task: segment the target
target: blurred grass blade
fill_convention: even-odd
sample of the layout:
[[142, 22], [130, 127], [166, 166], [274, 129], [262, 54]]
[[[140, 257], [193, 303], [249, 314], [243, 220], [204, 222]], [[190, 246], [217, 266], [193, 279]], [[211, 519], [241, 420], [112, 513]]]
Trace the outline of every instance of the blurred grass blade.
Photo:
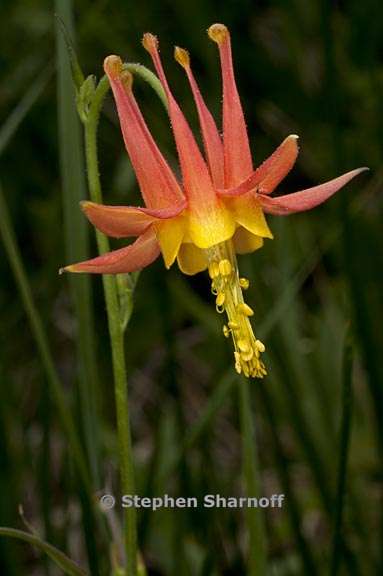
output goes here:
[[52, 396], [56, 404], [61, 421], [66, 434], [81, 478], [86, 486], [90, 488], [90, 481], [81, 446], [78, 439], [77, 433], [71, 413], [68, 407], [63, 389], [55, 368], [44, 327], [32, 297], [31, 291], [16, 242], [0, 183], [0, 232], [8, 259], [14, 275], [31, 327], [40, 355]]
[[[248, 380], [244, 378], [237, 380], [239, 399], [239, 408], [242, 442], [243, 474], [246, 492], [246, 496], [260, 498], [261, 496], [261, 489], [258, 458], [255, 432], [253, 420], [253, 414]], [[245, 511], [249, 535], [247, 573], [250, 576], [267, 575], [266, 539], [265, 535], [263, 514], [261, 509], [248, 507]]]
[[273, 306], [264, 319], [259, 325], [258, 330], [260, 337], [265, 338], [270, 334], [291, 304], [305, 281], [313, 271], [318, 263], [322, 254], [320, 250], [314, 249], [307, 257], [298, 270], [289, 277], [286, 282], [283, 290], [280, 295], [276, 300]]
[[53, 69], [51, 65], [49, 65], [41, 72], [30, 86], [12, 112], [8, 117], [1, 127], [0, 132], [0, 157], [8, 144], [8, 143], [29, 111], [42, 93], [52, 75]]
[[[61, 34], [66, 46], [66, 50], [69, 60], [71, 68], [72, 78], [77, 90], [81, 87], [85, 79], [85, 78], [79, 63], [76, 52], [69, 34], [68, 30], [64, 21], [59, 14], [55, 14], [57, 25], [60, 29]], [[70, 31], [73, 33], [73, 30]]]
[[214, 419], [219, 410], [225, 403], [229, 394], [232, 390], [234, 384], [237, 380], [236, 376], [233, 370], [224, 375], [216, 385], [201, 413], [196, 421], [187, 431], [180, 447], [169, 459], [169, 461], [158, 479], [158, 485], [160, 485], [170, 476], [180, 463], [185, 452], [194, 446], [198, 440], [209, 427]]
[[[86, 197], [85, 178], [85, 169], [81, 139], [81, 131], [75, 101], [75, 93], [66, 41], [57, 23], [56, 35], [57, 51], [57, 90], [60, 158], [63, 199], [66, 255], [69, 262], [85, 260], [89, 257], [87, 228], [87, 224], [78, 203]], [[77, 333], [77, 346], [80, 370], [79, 381], [80, 408], [85, 438], [86, 449], [95, 486], [100, 487], [98, 430], [100, 426], [97, 420], [97, 403], [99, 396], [99, 387], [97, 369], [94, 323], [92, 308], [92, 297], [90, 280], [87, 275], [70, 275], [65, 277], [70, 284], [75, 313], [78, 322]], [[57, 0], [55, 4], [58, 17], [69, 33], [73, 37], [72, 9], [70, 0]]]
[[[83, 154], [82, 139], [76, 104], [74, 83], [72, 77], [71, 64], [66, 42], [58, 23], [59, 19], [73, 38], [72, 4], [71, 0], [56, 0], [55, 5], [58, 17], [56, 26], [57, 84], [59, 147], [63, 202], [66, 255], [69, 262], [81, 261], [89, 258], [87, 224], [78, 203], [86, 197], [85, 176], [86, 172]], [[100, 391], [98, 378], [96, 354], [96, 342], [92, 304], [92, 295], [89, 275], [70, 275], [65, 278], [69, 281], [77, 324], [76, 342], [79, 372], [78, 376], [79, 408], [87, 458], [91, 472], [91, 480], [94, 488], [100, 488], [101, 484], [99, 459], [100, 455], [99, 431], [102, 427], [99, 422], [100, 414], [98, 408]], [[97, 549], [96, 536], [96, 523], [92, 506], [83, 495], [81, 490], [81, 500], [83, 519], [83, 530], [86, 542], [89, 564], [92, 574], [99, 575], [99, 556], [95, 553]]]
[[[19, 495], [19, 488], [22, 483], [19, 472], [21, 462], [25, 452], [21, 450], [16, 463], [13, 449], [15, 433], [14, 423], [16, 418], [16, 412], [12, 408], [12, 399], [14, 388], [14, 384], [3, 369], [4, 362], [3, 348], [0, 352], [0, 380], [1, 384], [0, 419], [0, 457], [1, 466], [0, 483], [0, 499], [1, 521], [4, 525], [12, 525], [14, 521], [14, 513], [20, 500]], [[17, 546], [3, 539], [0, 539], [0, 574], [5, 574], [8, 576], [21, 576], [22, 559]], [[19, 418], [19, 423], [21, 426], [21, 418]]]
[[[289, 410], [290, 418], [294, 432], [305, 456], [306, 462], [310, 469], [324, 510], [330, 519], [333, 517], [333, 500], [331, 491], [329, 475], [331, 463], [325, 462], [321, 456], [312, 426], [308, 419], [302, 403], [300, 401], [300, 393], [297, 387], [294, 372], [288, 350], [285, 348], [283, 340], [279, 339], [276, 340], [278, 349], [284, 354], [285, 362], [285, 369], [283, 372], [283, 382], [285, 393], [285, 398], [286, 406]], [[360, 573], [357, 559], [343, 540], [343, 547], [348, 568], [349, 574], [354, 576]]]
[[0, 527], [0, 536], [4, 536], [22, 540], [36, 547], [43, 552], [47, 554], [64, 573], [70, 576], [87, 576], [87, 573], [72, 560], [62, 552], [50, 544], [44, 541], [37, 536], [24, 531], [10, 528]]
[[208, 429], [220, 408], [225, 404], [227, 396], [228, 396], [237, 380], [236, 374], [233, 369], [231, 372], [224, 375], [216, 385], [197, 421], [191, 426], [186, 435], [184, 441], [184, 450], [188, 449], [194, 445], [198, 439]]
[[217, 319], [217, 315], [213, 310], [211, 306], [205, 303], [199, 295], [193, 290], [188, 282], [180, 275], [174, 276], [169, 279], [169, 284], [172, 294], [176, 301], [196, 322], [200, 323], [213, 335], [217, 336], [221, 334], [221, 330]]
[[349, 334], [346, 334], [344, 349], [342, 387], [342, 394], [340, 436], [337, 483], [337, 491], [335, 504], [334, 527], [330, 572], [330, 576], [336, 576], [339, 572], [342, 555], [342, 521], [344, 505], [346, 486], [347, 466], [351, 435], [353, 397], [352, 382], [353, 352]]
[[302, 514], [300, 502], [295, 493], [291, 476], [288, 459], [285, 453], [285, 449], [280, 438], [280, 430], [278, 426], [278, 419], [275, 413], [274, 404], [269, 388], [269, 383], [263, 381], [259, 383], [258, 391], [267, 415], [275, 458], [275, 462], [277, 467], [281, 483], [286, 499], [287, 504], [286, 508], [291, 526], [301, 558], [304, 569], [304, 573], [314, 576], [318, 573], [314, 558], [304, 531], [302, 528]]

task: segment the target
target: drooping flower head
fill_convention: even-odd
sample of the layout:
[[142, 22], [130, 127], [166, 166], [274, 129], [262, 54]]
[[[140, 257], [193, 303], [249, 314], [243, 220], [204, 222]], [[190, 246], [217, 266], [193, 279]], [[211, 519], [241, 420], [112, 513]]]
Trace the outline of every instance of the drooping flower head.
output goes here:
[[133, 94], [132, 75], [124, 67], [120, 57], [112, 55], [105, 59], [104, 66], [114, 95], [125, 145], [139, 184], [145, 207], [106, 206], [84, 201], [82, 207], [89, 220], [102, 232], [112, 237], [138, 237], [132, 244], [93, 259], [66, 267], [65, 271], [110, 274], [131, 272], [149, 266], [161, 253], [167, 269], [176, 261], [182, 272], [192, 274], [208, 269], [218, 312], [226, 312], [228, 320], [223, 329], [225, 336], [233, 338], [236, 371], [248, 377], [264, 377], [266, 371], [260, 356], [265, 349], [264, 344], [255, 338], [249, 319], [254, 313], [244, 301], [242, 289], [248, 289], [249, 281], [239, 276], [235, 253], [250, 253], [261, 247], [265, 238], [273, 238], [265, 218], [265, 213], [284, 215], [311, 209], [325, 201], [364, 169], [359, 168], [318, 186], [291, 194], [271, 198], [271, 194], [293, 166], [298, 154], [298, 136], [288, 135], [273, 154], [254, 170], [244, 116], [234, 77], [229, 31], [223, 24], [213, 24], [207, 34], [218, 45], [222, 74], [223, 103], [222, 116], [222, 137], [202, 96], [192, 71], [189, 56], [186, 50], [176, 46], [174, 56], [186, 73], [197, 109], [204, 144], [204, 156], [199, 148], [188, 123], [174, 97], [167, 81], [160, 57], [157, 37], [144, 33], [143, 45], [150, 55], [166, 95], [169, 115], [177, 149], [182, 180], [178, 180], [152, 137]]

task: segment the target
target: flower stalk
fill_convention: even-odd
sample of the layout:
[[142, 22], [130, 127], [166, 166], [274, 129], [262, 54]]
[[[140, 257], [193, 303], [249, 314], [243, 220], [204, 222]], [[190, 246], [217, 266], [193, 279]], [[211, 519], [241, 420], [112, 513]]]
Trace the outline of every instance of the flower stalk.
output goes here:
[[[120, 312], [116, 276], [103, 275], [103, 283], [112, 353], [118, 441], [121, 478], [121, 489], [124, 494], [134, 493], [134, 463], [130, 429], [129, 401], [128, 397], [127, 378], [124, 348], [124, 336], [120, 318]], [[92, 202], [102, 203], [102, 192], [98, 168], [97, 137], [97, 130], [100, 113], [104, 97], [109, 88], [107, 80], [103, 79], [96, 89], [87, 114], [83, 119], [85, 135], [85, 147], [89, 192]], [[125, 508], [124, 513], [124, 535], [126, 559], [126, 576], [137, 576], [137, 546], [136, 513], [134, 508]], [[109, 240], [103, 233], [96, 231], [97, 243], [99, 254], [103, 254], [109, 251]]]
[[[121, 479], [121, 489], [124, 494], [134, 494], [134, 462], [130, 429], [129, 401], [124, 346], [124, 336], [127, 320], [122, 318], [119, 296], [119, 282], [122, 277], [103, 274], [103, 283], [112, 353], [112, 359], [115, 391], [116, 413]], [[103, 76], [96, 87], [93, 77], [88, 77], [84, 82], [78, 93], [78, 107], [79, 115], [84, 126], [85, 148], [89, 194], [92, 202], [102, 204], [102, 191], [98, 165], [97, 132], [100, 115], [105, 96], [110, 89], [110, 85], [107, 76]], [[125, 508], [124, 535], [126, 559], [126, 576], [137, 576], [137, 539], [136, 512], [134, 508]], [[141, 77], [151, 86], [166, 107], [166, 97], [158, 79], [153, 73], [144, 66], [133, 63], [126, 63], [124, 69]], [[108, 236], [96, 229], [96, 237], [99, 255], [109, 252], [110, 248]], [[132, 310], [132, 301], [128, 307]]]

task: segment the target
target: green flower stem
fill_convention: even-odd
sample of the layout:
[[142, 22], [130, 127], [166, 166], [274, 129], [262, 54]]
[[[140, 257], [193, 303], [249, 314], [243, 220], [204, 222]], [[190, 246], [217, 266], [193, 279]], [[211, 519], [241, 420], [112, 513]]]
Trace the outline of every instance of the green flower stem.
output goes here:
[[[167, 111], [168, 107], [166, 95], [158, 78], [151, 70], [140, 64], [136, 63], [124, 63], [123, 68], [130, 71], [131, 73], [140, 77], [150, 85], [156, 93]], [[105, 74], [100, 80], [94, 94], [92, 101], [92, 110], [91, 115], [95, 114], [97, 116], [96, 121], [96, 129], [97, 127], [98, 121], [104, 99], [110, 87], [109, 80]], [[101, 194], [100, 183], [98, 186], [99, 193]]]
[[167, 98], [161, 83], [158, 78], [151, 70], [140, 64], [134, 63], [127, 63], [123, 65], [125, 69], [130, 71], [131, 73], [140, 77], [150, 85], [156, 93], [159, 98], [167, 111], [168, 109], [168, 103]]
[[[130, 433], [130, 425], [128, 391], [124, 347], [124, 327], [121, 320], [118, 292], [118, 283], [116, 277], [103, 274], [103, 281], [112, 353], [116, 406], [117, 426], [121, 473], [121, 486], [124, 494], [134, 494], [134, 470], [132, 444]], [[98, 165], [97, 142], [97, 131], [102, 105], [110, 86], [107, 76], [103, 76], [97, 86], [92, 96], [89, 108], [86, 115], [82, 115], [85, 131], [85, 150], [88, 176], [89, 194], [93, 202], [102, 203], [102, 192]], [[136, 512], [134, 508], [125, 508], [125, 543], [127, 576], [135, 576], [137, 572], [137, 539]], [[140, 64], [125, 64], [124, 67], [150, 84], [166, 108], [168, 103], [160, 82], [155, 74]], [[99, 255], [109, 251], [109, 240], [102, 232], [96, 231], [96, 236]]]
[[[103, 275], [103, 282], [112, 352], [115, 392], [118, 437], [121, 472], [121, 484], [123, 493], [128, 494], [134, 493], [134, 465], [131, 439], [127, 381], [124, 348], [124, 328], [121, 318], [118, 291], [118, 282], [116, 277], [109, 275]], [[107, 76], [103, 76], [99, 82], [92, 96], [88, 111], [82, 118], [85, 130], [85, 146], [89, 191], [91, 200], [97, 203], [102, 203], [102, 191], [98, 168], [97, 135], [98, 124], [104, 99], [110, 87]], [[125, 543], [127, 576], [135, 576], [137, 572], [137, 545], [136, 512], [134, 508], [125, 508]], [[141, 64], [124, 64], [124, 68], [141, 77], [150, 84], [167, 109], [167, 100], [157, 76]], [[109, 239], [103, 234], [96, 230], [96, 236], [99, 254], [103, 254], [109, 251]]]
[[16, 281], [30, 324], [45, 372], [50, 391], [58, 409], [60, 419], [67, 436], [72, 454], [80, 476], [89, 493], [91, 493], [91, 483], [83, 451], [78, 438], [77, 432], [69, 406], [54, 364], [46, 333], [33, 298], [11, 223], [1, 186], [0, 184], [0, 233], [2, 237], [6, 253]]
[[[132, 445], [130, 431], [130, 423], [126, 369], [124, 347], [124, 337], [120, 319], [120, 313], [116, 278], [111, 275], [103, 275], [103, 283], [112, 353], [112, 359], [114, 379], [117, 424], [122, 491], [125, 495], [134, 493], [134, 469]], [[108, 83], [103, 78], [94, 95], [85, 124], [85, 145], [89, 192], [93, 202], [102, 203], [102, 192], [98, 169], [97, 138], [97, 128], [103, 99], [109, 87]], [[136, 576], [137, 570], [137, 547], [136, 512], [134, 508], [126, 508], [124, 533], [125, 537], [126, 564], [127, 576]], [[99, 254], [103, 254], [109, 250], [109, 241], [105, 235], [97, 231], [96, 235]]]
[[[261, 492], [255, 433], [253, 421], [254, 416], [251, 407], [251, 400], [248, 380], [245, 378], [238, 380], [239, 402], [239, 408], [242, 443], [243, 474], [247, 497], [253, 497], [260, 498]], [[246, 508], [246, 518], [248, 529], [249, 538], [248, 549], [248, 570], [247, 575], [252, 576], [267, 575], [266, 540], [262, 512], [259, 508]]]

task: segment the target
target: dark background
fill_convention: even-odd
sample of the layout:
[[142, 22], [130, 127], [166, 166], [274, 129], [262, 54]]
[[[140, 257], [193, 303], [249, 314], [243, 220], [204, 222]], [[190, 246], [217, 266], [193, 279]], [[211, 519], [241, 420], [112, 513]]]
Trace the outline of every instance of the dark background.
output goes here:
[[[299, 133], [301, 150], [297, 165], [279, 189], [283, 193], [299, 190], [363, 165], [371, 169], [322, 207], [306, 214], [268, 220], [276, 238], [254, 255], [239, 258], [241, 270], [252, 281], [247, 299], [256, 311], [254, 327], [266, 345], [267, 379], [251, 383], [257, 432], [263, 494], [286, 493], [284, 509], [265, 512], [271, 575], [328, 573], [335, 501], [345, 337], [347, 328], [352, 342], [354, 396], [343, 532], [347, 547], [341, 574], [382, 574], [382, 457], [383, 445], [382, 290], [383, 14], [378, 0], [332, 2], [323, 0], [158, 2], [80, 1], [74, 3], [76, 49], [83, 72], [101, 77], [103, 57], [112, 53], [151, 66], [140, 42], [143, 31], [151, 31], [159, 35], [163, 61], [174, 92], [195, 129], [198, 123], [187, 83], [172, 54], [175, 43], [189, 50], [202, 93], [218, 121], [220, 114], [220, 74], [216, 46], [207, 39], [206, 28], [213, 22], [224, 22], [231, 30], [236, 75], [248, 125], [255, 162], [260, 163], [289, 133]], [[56, 273], [83, 241], [84, 230], [89, 234], [89, 254], [96, 255], [93, 229], [87, 225], [62, 183], [72, 168], [60, 160], [60, 148], [73, 137], [69, 129], [59, 140], [54, 11], [67, 6], [66, 2], [2, 0], [0, 8], [0, 171], [1, 185], [35, 302], [44, 325], [55, 364], [94, 467], [95, 491], [118, 491], [114, 405], [109, 344], [100, 278], [93, 277], [87, 285], [93, 296], [84, 302], [95, 318], [87, 324], [93, 355], [87, 375], [94, 374], [83, 388], [79, 315], [73, 302], [77, 283]], [[162, 481], [160, 472], [179, 448], [217, 389], [230, 378], [232, 353], [223, 336], [206, 275], [187, 278], [175, 267], [168, 273], [160, 260], [140, 275], [135, 294], [135, 309], [126, 334], [126, 345], [138, 492], [145, 495], [168, 493], [201, 496], [206, 493], [240, 494], [240, 438], [236, 384], [221, 394], [216, 411], [168, 478]], [[6, 254], [0, 244], [0, 524], [23, 528], [17, 505], [22, 502], [26, 517], [43, 537], [95, 572], [107, 573], [108, 542], [86, 505], [68, 453], [67, 443]], [[241, 512], [200, 510], [139, 514], [140, 548], [151, 574], [246, 574], [246, 535]], [[101, 175], [106, 203], [137, 204], [141, 201], [117, 125], [113, 102], [109, 95], [101, 121], [99, 145]], [[57, 573], [26, 545], [1, 541], [0, 573], [8, 575]], [[153, 131], [172, 163], [176, 157], [166, 113], [154, 93], [137, 78], [135, 91]], [[84, 413], [91, 413], [97, 434], [89, 449]], [[63, 97], [71, 105], [71, 86]], [[77, 186], [85, 185], [81, 170]]]

